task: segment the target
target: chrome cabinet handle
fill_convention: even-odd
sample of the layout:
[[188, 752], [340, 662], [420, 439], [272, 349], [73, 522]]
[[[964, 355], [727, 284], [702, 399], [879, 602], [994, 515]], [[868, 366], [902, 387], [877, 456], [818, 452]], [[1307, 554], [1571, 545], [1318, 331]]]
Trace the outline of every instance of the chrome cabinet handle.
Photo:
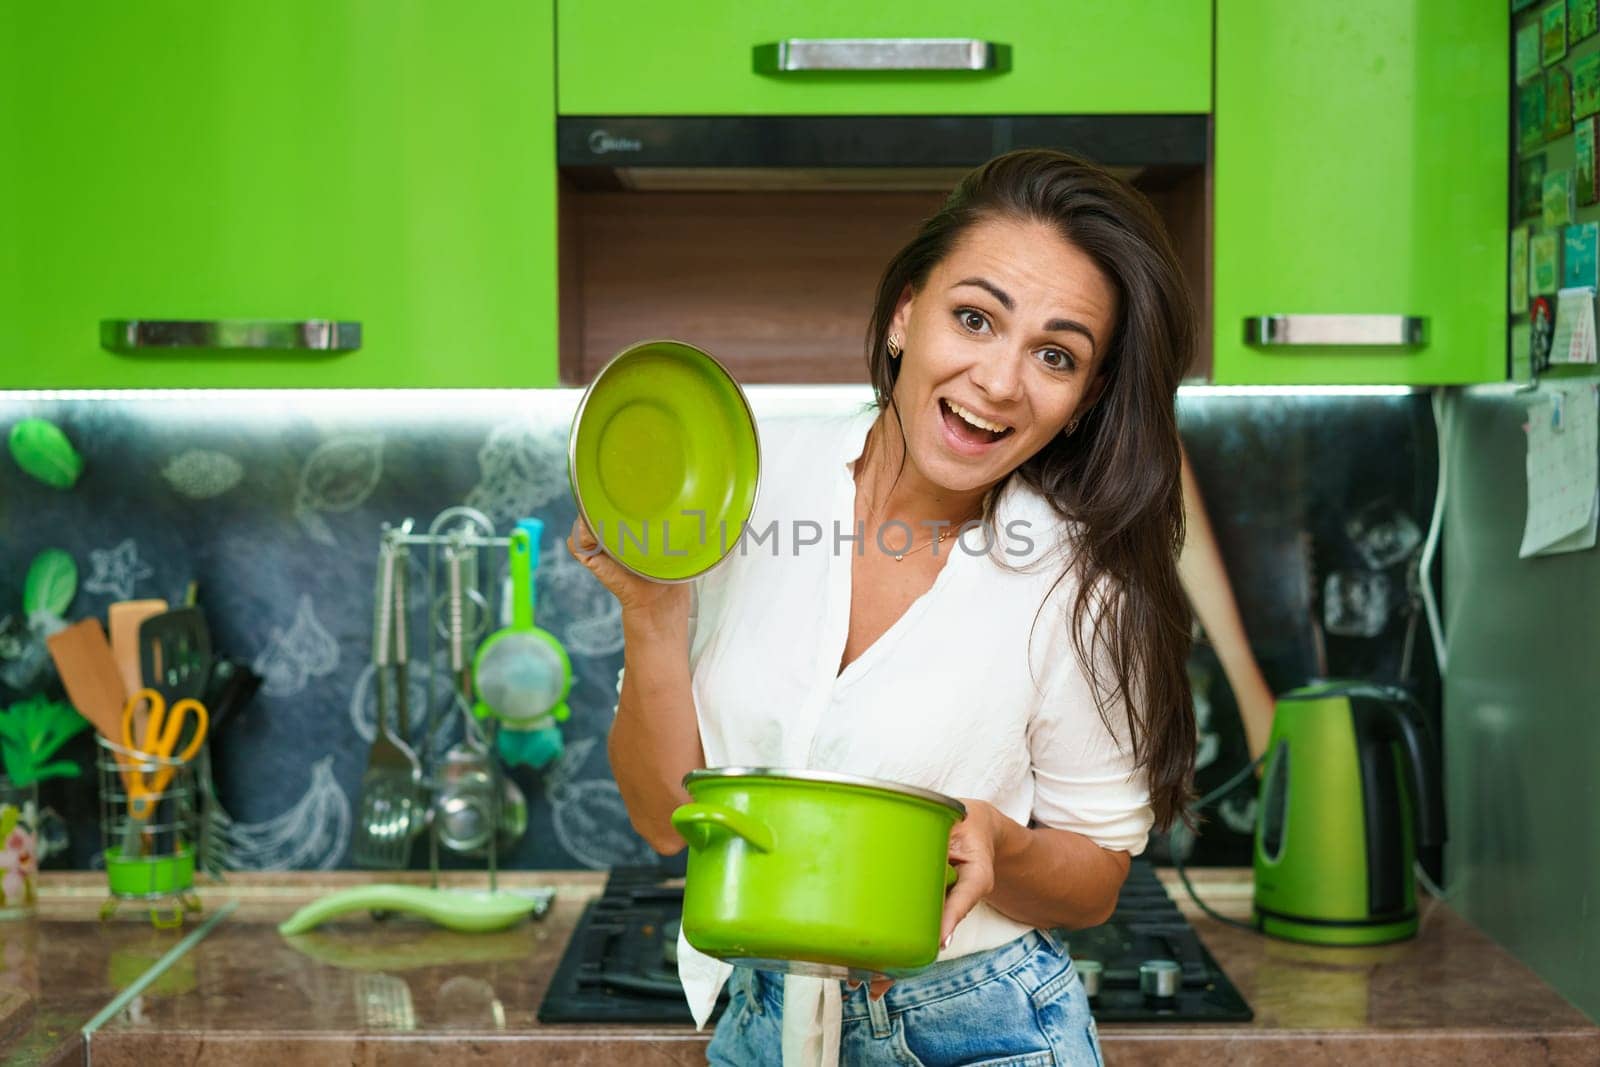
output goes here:
[[1418, 347], [1426, 344], [1427, 317], [1400, 315], [1268, 315], [1245, 318], [1245, 338], [1247, 344], [1265, 347], [1337, 346], [1374, 347]]
[[888, 71], [951, 71], [996, 72], [1010, 70], [1010, 45], [966, 38], [902, 38], [836, 39], [788, 39], [754, 47], [754, 68], [757, 73], [770, 74], [825, 71], [848, 72]]
[[152, 349], [193, 348], [239, 350], [347, 352], [361, 348], [361, 323], [324, 320], [285, 321], [263, 320], [135, 320], [107, 319], [100, 323], [101, 346], [113, 351], [134, 352]]

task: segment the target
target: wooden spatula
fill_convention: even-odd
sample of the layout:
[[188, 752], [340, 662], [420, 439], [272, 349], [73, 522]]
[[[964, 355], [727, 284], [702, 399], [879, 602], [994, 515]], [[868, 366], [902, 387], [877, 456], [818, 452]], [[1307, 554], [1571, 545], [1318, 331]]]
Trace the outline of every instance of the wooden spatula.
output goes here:
[[103, 736], [119, 745], [123, 743], [121, 725], [123, 708], [129, 694], [123, 682], [104, 630], [97, 618], [87, 618], [65, 628], [47, 639], [47, 646], [69, 697], [74, 706]]
[[111, 603], [108, 609], [108, 625], [111, 649], [127, 692], [131, 694], [144, 686], [140, 669], [140, 627], [144, 620], [167, 611], [167, 602], [162, 598]]

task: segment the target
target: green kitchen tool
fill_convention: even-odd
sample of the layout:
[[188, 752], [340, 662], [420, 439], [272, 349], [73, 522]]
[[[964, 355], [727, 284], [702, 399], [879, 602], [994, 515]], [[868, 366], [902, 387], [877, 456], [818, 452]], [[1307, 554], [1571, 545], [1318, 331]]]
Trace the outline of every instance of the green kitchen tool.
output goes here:
[[570, 711], [564, 701], [571, 689], [573, 679], [570, 659], [556, 637], [534, 625], [533, 585], [535, 530], [521, 526], [511, 534], [509, 546], [512, 612], [512, 624], [490, 635], [479, 649], [474, 661], [474, 679], [478, 700], [474, 712], [481, 718], [494, 715], [510, 730], [529, 730], [567, 719]]
[[492, 892], [391, 884], [371, 884], [337, 891], [308, 904], [279, 926], [281, 935], [292, 936], [307, 932], [327, 921], [354, 912], [370, 911], [399, 912], [417, 915], [449, 930], [470, 933], [485, 933], [508, 929], [532, 914], [541, 914], [549, 906], [549, 893], [521, 893], [503, 890]]
[[685, 582], [711, 569], [737, 545], [757, 499], [760, 462], [756, 425], [744, 393], [728, 371], [708, 353], [680, 341], [660, 340], [633, 345], [613, 358], [592, 381], [578, 407], [569, 444], [569, 478], [579, 511], [604, 551], [629, 571], [662, 582]]

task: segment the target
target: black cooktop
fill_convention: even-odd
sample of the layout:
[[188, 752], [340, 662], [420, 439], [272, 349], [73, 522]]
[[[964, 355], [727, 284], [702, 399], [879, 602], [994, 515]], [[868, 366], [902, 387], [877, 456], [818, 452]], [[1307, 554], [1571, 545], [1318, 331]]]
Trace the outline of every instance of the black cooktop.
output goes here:
[[[1096, 961], [1101, 967], [1099, 990], [1089, 1001], [1096, 1022], [1235, 1022], [1253, 1019], [1252, 1010], [1211, 955], [1173, 901], [1149, 862], [1134, 860], [1111, 919], [1099, 926], [1064, 934], [1082, 975], [1090, 970], [1085, 961]], [[1170, 961], [1179, 967], [1174, 995], [1167, 997], [1148, 996], [1141, 985], [1141, 967], [1153, 961]]]
[[[676, 973], [675, 954], [682, 899], [681, 882], [664, 868], [613, 868], [603, 893], [583, 913], [538, 1012], [541, 1022], [692, 1022]], [[1148, 863], [1135, 860], [1111, 920], [1098, 927], [1072, 932], [1067, 940], [1083, 974], [1093, 970], [1086, 960], [1101, 964], [1099, 988], [1090, 1007], [1098, 1022], [1227, 1022], [1251, 1020], [1252, 1011], [1195, 934]], [[1163, 960], [1175, 987], [1170, 996], [1149, 996], [1141, 986], [1141, 965]]]
[[[676, 971], [677, 938], [683, 898], [682, 882], [664, 869], [640, 867], [613, 867], [601, 896], [589, 904], [582, 915], [537, 1013], [541, 1022], [693, 1022]], [[713, 1017], [720, 1013], [727, 1000], [723, 992]]]

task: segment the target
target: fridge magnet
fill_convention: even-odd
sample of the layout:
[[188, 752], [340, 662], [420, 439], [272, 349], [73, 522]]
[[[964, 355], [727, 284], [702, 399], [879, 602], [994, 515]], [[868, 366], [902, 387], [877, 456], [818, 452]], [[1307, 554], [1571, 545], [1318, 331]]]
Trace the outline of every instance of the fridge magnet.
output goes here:
[[1537, 78], [1518, 91], [1519, 146], [1524, 149], [1538, 146], [1545, 140], [1544, 129], [1546, 104], [1545, 97], [1545, 79]]
[[1581, 118], [1600, 113], [1600, 52], [1595, 52], [1575, 60], [1572, 65], [1573, 101], [1574, 118]]
[[1573, 221], [1574, 211], [1572, 170], [1563, 170], [1547, 173], [1544, 179], [1542, 201], [1542, 223], [1549, 228], [1556, 228]]
[[1528, 311], [1529, 295], [1529, 245], [1527, 228], [1519, 226], [1511, 230], [1510, 259], [1510, 311], [1514, 314], [1522, 314]]
[[1521, 219], [1541, 214], [1542, 209], [1543, 183], [1547, 166], [1545, 153], [1518, 161], [1517, 210], [1517, 219]]
[[1556, 0], [1541, 11], [1542, 41], [1542, 62], [1547, 67], [1553, 65], [1565, 56], [1567, 48], [1567, 13], [1566, 0]]
[[1597, 271], [1597, 263], [1600, 259], [1600, 223], [1590, 222], [1567, 226], [1564, 231], [1564, 246], [1562, 256], [1562, 288], [1595, 287], [1600, 284], [1600, 275]]
[[1543, 128], [1545, 139], [1553, 139], [1571, 132], [1573, 119], [1573, 98], [1571, 77], [1563, 67], [1547, 71], [1546, 84], [1545, 119]]
[[1600, 137], [1600, 117], [1591, 116], [1580, 120], [1575, 127], [1575, 192], [1577, 203], [1581, 205], [1590, 205], [1600, 201], [1600, 179], [1597, 175], [1596, 159], [1597, 141]]
[[1559, 286], [1559, 247], [1556, 235], [1552, 233], [1534, 234], [1530, 239], [1530, 296], [1540, 296], [1555, 293]]
[[1510, 350], [1512, 365], [1512, 378], [1521, 380], [1531, 378], [1529, 366], [1531, 344], [1531, 324], [1526, 318], [1513, 321], [1509, 332]]
[[1525, 83], [1538, 74], [1541, 69], [1540, 51], [1541, 31], [1540, 26], [1534, 22], [1529, 22], [1518, 30], [1516, 36], [1516, 81], [1520, 84]]
[[1554, 315], [1552, 303], [1547, 297], [1540, 296], [1533, 301], [1530, 310], [1529, 362], [1532, 367], [1540, 371], [1548, 367], [1550, 351], [1554, 328]]
[[1577, 42], [1595, 34], [1600, 28], [1600, 0], [1569, 0], [1568, 23], [1568, 42]]

